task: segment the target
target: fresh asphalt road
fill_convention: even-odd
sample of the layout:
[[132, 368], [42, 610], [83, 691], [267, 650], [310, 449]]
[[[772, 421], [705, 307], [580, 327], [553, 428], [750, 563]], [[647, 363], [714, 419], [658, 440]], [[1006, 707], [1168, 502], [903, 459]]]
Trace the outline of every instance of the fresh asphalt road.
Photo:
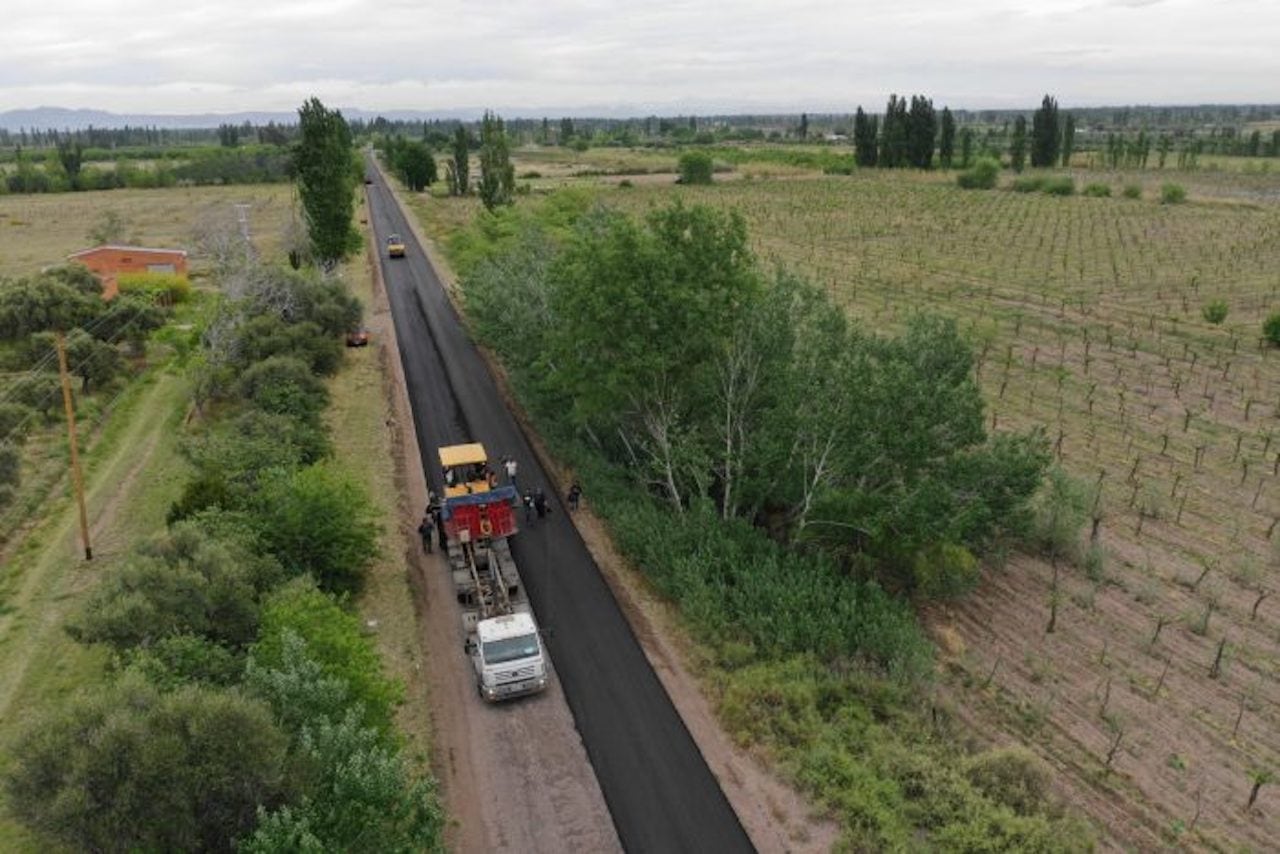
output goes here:
[[[546, 645], [623, 845], [630, 852], [751, 852], [751, 842], [641, 649], [612, 594], [511, 413], [506, 408], [487, 367], [469, 338], [417, 240], [378, 172], [370, 167], [369, 209], [380, 256], [427, 481], [437, 492], [441, 488], [436, 449], [443, 444], [482, 441], [492, 461], [510, 455], [518, 461], [520, 489], [546, 488], [553, 512], [513, 537], [512, 548], [537, 618], [549, 636]], [[381, 248], [392, 231], [404, 236], [407, 248], [405, 259], [387, 259]]]

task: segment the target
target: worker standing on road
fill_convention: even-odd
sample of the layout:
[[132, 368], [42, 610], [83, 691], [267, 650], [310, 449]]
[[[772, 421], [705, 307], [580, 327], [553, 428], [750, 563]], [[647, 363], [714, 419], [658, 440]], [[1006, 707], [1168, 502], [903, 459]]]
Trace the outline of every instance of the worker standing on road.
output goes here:
[[443, 553], [447, 550], [447, 535], [443, 513], [441, 507], [437, 506], [433, 511], [433, 516], [438, 537], [439, 545]]
[[533, 496], [529, 493], [524, 493], [522, 499], [524, 510], [524, 517], [526, 523], [532, 524], [533, 515], [535, 507], [535, 501]]
[[567, 494], [567, 502], [571, 512], [578, 510], [582, 493], [582, 488], [578, 482], [574, 481]]
[[505, 471], [510, 485], [518, 490], [517, 480], [518, 464], [514, 458], [507, 456], [504, 460]]
[[539, 519], [544, 518], [550, 510], [548, 505], [546, 495], [540, 486], [535, 491], [533, 499], [535, 509]]
[[432, 553], [432, 538], [434, 525], [433, 524], [430, 512], [423, 515], [423, 517], [417, 529], [420, 535], [424, 552], [429, 554]]

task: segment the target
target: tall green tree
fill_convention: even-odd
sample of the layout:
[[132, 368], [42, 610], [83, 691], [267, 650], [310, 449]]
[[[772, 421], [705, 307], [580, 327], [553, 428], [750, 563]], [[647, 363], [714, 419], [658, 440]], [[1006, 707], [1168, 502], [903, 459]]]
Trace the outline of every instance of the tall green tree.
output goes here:
[[973, 156], [974, 136], [973, 130], [967, 127], [960, 131], [960, 147], [961, 151], [960, 164], [960, 168], [967, 169], [972, 165]]
[[937, 129], [937, 118], [931, 99], [913, 94], [908, 115], [908, 158], [911, 166], [921, 169], [931, 169], [932, 165]]
[[560, 121], [559, 144], [563, 146], [568, 145], [573, 139], [575, 135], [575, 128], [572, 119], [568, 117], [563, 117]]
[[878, 121], [876, 117], [867, 115], [859, 105], [856, 112], [854, 123], [854, 136], [855, 158], [858, 165], [865, 168], [877, 166], [878, 156]]
[[465, 127], [459, 124], [454, 133], [451, 149], [451, 157], [447, 165], [447, 176], [450, 194], [454, 196], [464, 196], [469, 194], [470, 190], [469, 156], [470, 146], [469, 136]]
[[514, 200], [515, 184], [514, 167], [511, 163], [509, 145], [503, 120], [496, 115], [486, 111], [481, 124], [479, 195], [487, 210], [492, 211], [500, 206], [512, 204]]
[[1070, 167], [1072, 157], [1074, 153], [1076, 124], [1074, 114], [1068, 112], [1065, 117], [1063, 129], [1062, 139], [1061, 162], [1064, 167]]
[[1024, 116], [1020, 115], [1016, 118], [1010, 141], [1009, 151], [1011, 168], [1016, 172], [1021, 173], [1026, 166], [1027, 143], [1027, 124]]
[[798, 130], [798, 135], [801, 140], [807, 140], [809, 129], [809, 121], [807, 113], [802, 113], [800, 119]]
[[939, 155], [940, 166], [944, 169], [950, 169], [953, 164], [955, 144], [956, 128], [954, 117], [949, 108], [944, 107], [940, 120]]
[[1057, 164], [1061, 147], [1061, 130], [1057, 100], [1046, 94], [1043, 99], [1041, 107], [1035, 112], [1032, 122], [1030, 159], [1032, 167], [1041, 168], [1049, 168]]
[[354, 190], [357, 179], [352, 157], [352, 139], [349, 126], [339, 111], [327, 109], [318, 98], [312, 97], [299, 110], [299, 138], [294, 150], [295, 172], [305, 220], [315, 256], [326, 266], [337, 262], [359, 245], [359, 237], [351, 224], [355, 201]]
[[435, 160], [426, 144], [422, 142], [396, 138], [400, 140], [393, 154], [394, 167], [409, 190], [416, 192], [420, 192], [438, 180]]
[[878, 165], [883, 168], [900, 168], [908, 165], [910, 146], [910, 131], [907, 100], [891, 93], [881, 125], [881, 138]]

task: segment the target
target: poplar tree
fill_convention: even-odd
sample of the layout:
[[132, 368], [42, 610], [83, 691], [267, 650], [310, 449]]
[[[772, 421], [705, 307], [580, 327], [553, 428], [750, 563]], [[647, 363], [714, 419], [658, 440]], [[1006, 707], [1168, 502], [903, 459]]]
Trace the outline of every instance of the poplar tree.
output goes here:
[[802, 113], [800, 119], [798, 131], [799, 138], [802, 140], [807, 140], [808, 135], [809, 123], [807, 113]]
[[909, 113], [907, 117], [908, 139], [907, 157], [910, 165], [920, 169], [931, 169], [937, 130], [937, 120], [931, 99], [921, 96], [912, 95]]
[[873, 116], [868, 116], [859, 105], [856, 112], [854, 123], [854, 136], [855, 158], [858, 166], [866, 168], [877, 166], [877, 154], [878, 120]]
[[326, 267], [344, 257], [359, 241], [351, 223], [355, 200], [356, 171], [353, 167], [351, 134], [349, 127], [339, 111], [329, 110], [314, 96], [299, 109], [299, 137], [294, 152], [294, 161], [303, 213], [315, 256]]
[[500, 117], [486, 111], [482, 120], [481, 133], [479, 195], [487, 210], [492, 211], [499, 206], [511, 204], [514, 200], [514, 168], [510, 161], [509, 146], [503, 121]]
[[944, 108], [941, 115], [940, 124], [939, 157], [940, 164], [943, 169], [951, 169], [953, 161], [956, 129], [954, 118], [949, 108]]
[[1041, 108], [1033, 115], [1031, 149], [1031, 166], [1036, 167], [1052, 167], [1057, 163], [1061, 142], [1057, 100], [1046, 94], [1043, 99]]
[[1021, 173], [1026, 165], [1027, 142], [1027, 124], [1024, 116], [1019, 115], [1016, 119], [1009, 148], [1011, 168], [1016, 172]]
[[968, 169], [972, 164], [974, 134], [971, 129], [967, 127], [960, 132], [961, 155], [960, 168], [964, 169]]
[[469, 141], [466, 129], [460, 124], [455, 131], [452, 147], [452, 155], [447, 167], [450, 195], [459, 196], [464, 196], [469, 194], [470, 183], [469, 178]]
[[1067, 113], [1065, 118], [1062, 137], [1062, 141], [1061, 162], [1064, 167], [1069, 167], [1074, 152], [1075, 120], [1073, 113]]
[[884, 118], [881, 127], [880, 151], [878, 157], [878, 165], [884, 168], [897, 168], [907, 165], [910, 139], [909, 134], [909, 123], [907, 102], [905, 98], [900, 99], [893, 93], [887, 104]]

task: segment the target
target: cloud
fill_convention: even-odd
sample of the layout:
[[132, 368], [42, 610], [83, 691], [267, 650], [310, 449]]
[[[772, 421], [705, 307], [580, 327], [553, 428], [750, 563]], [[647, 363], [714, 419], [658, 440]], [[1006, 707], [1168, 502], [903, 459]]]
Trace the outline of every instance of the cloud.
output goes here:
[[23, 3], [6, 13], [6, 61], [0, 68], [0, 109], [48, 104], [133, 111], [192, 112], [295, 108], [306, 95], [369, 109], [445, 109], [521, 105], [534, 114], [542, 107], [574, 108], [600, 104], [766, 106], [771, 109], [851, 109], [859, 103], [878, 106], [890, 92], [927, 92], [943, 103], [968, 107], [1033, 105], [1048, 90], [1064, 104], [1275, 100], [1273, 81], [1280, 75], [1280, 8], [1269, 0], [1169, 1], [1152, 10], [1155, 0], [902, 0], [882, 7], [829, 0], [724, 0], [716, 4], [671, 0], [434, 0], [232, 0], [191, 6], [156, 0], [66, 0], [58, 4]]

